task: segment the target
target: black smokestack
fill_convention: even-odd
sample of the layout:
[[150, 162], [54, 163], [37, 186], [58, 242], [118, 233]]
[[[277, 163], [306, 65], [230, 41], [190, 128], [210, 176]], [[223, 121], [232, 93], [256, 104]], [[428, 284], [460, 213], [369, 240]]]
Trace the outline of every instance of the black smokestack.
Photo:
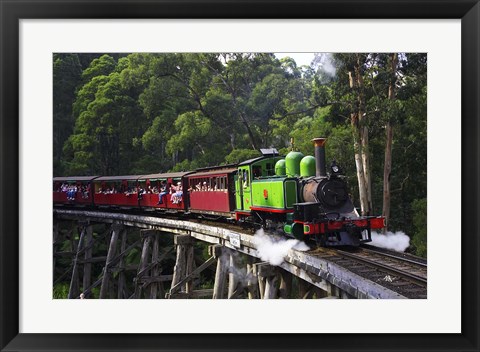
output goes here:
[[324, 146], [326, 142], [326, 138], [315, 138], [312, 140], [314, 143], [315, 148], [316, 170], [316, 175], [317, 177], [322, 176], [326, 176], [326, 167], [325, 150]]

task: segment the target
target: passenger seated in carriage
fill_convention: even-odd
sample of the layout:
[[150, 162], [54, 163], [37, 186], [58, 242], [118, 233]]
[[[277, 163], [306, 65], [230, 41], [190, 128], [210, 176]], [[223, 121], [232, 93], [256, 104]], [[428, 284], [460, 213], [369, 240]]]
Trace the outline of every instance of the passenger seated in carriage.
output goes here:
[[172, 204], [179, 204], [182, 200], [183, 193], [182, 188], [181, 182], [178, 182], [176, 187], [171, 186], [173, 187], [172, 188], [176, 189], [176, 192], [172, 194], [171, 198], [172, 202]]
[[147, 194], [151, 194], [154, 193], [154, 188], [149, 184], [147, 188]]
[[72, 186], [68, 188], [67, 195], [67, 199], [70, 200], [75, 200], [75, 197], [77, 192], [77, 188], [76, 186]]
[[89, 186], [83, 185], [82, 184], [81, 190], [82, 194], [82, 198], [84, 199], [88, 199], [89, 198], [90, 188], [90, 184], [87, 185]]
[[142, 200], [143, 199], [143, 195], [146, 194], [146, 190], [141, 186], [140, 186], [137, 191], [137, 194], [138, 200]]
[[159, 197], [159, 201], [158, 201], [157, 205], [162, 204], [163, 204], [163, 198], [167, 193], [167, 186], [165, 181], [161, 181]]

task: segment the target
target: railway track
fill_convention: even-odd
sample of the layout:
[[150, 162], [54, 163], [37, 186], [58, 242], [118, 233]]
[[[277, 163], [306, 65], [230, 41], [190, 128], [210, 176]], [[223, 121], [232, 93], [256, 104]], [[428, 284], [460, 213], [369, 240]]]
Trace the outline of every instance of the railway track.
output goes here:
[[427, 263], [419, 258], [398, 253], [389, 253], [368, 248], [356, 248], [354, 249], [336, 249], [328, 252], [327, 257], [321, 256], [337, 264], [381, 285], [401, 294], [409, 298], [427, 298]]
[[339, 252], [344, 256], [348, 256], [357, 260], [385, 271], [391, 274], [391, 275], [400, 276], [420, 286], [426, 286], [427, 282], [427, 265], [422, 263], [417, 262], [410, 259], [395, 256], [385, 253], [381, 253], [368, 249], [361, 249], [351, 252], [343, 250]]
[[407, 261], [411, 261], [417, 263], [423, 264], [427, 265], [427, 259], [413, 255], [408, 253], [398, 252], [378, 247], [368, 244], [361, 244], [361, 247], [367, 249], [380, 253], [384, 253], [385, 256], [392, 256], [398, 258], [403, 258]]

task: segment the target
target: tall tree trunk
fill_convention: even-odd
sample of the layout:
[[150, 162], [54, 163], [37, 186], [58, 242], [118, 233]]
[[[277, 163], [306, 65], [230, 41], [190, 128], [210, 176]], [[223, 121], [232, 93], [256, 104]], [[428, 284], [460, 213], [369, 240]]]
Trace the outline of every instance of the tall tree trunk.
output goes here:
[[361, 68], [363, 64], [361, 61], [361, 57], [358, 53], [355, 70], [355, 73], [357, 84], [358, 117], [362, 148], [361, 149], [362, 153], [363, 173], [365, 186], [366, 202], [365, 208], [362, 212], [363, 215], [370, 215], [372, 208], [371, 183], [370, 163], [369, 148], [369, 133], [367, 125], [367, 118], [365, 114], [366, 109], [364, 85], [363, 77], [361, 72]]
[[[362, 155], [362, 151], [361, 138], [360, 134], [354, 131], [354, 147], [355, 161], [357, 173], [357, 177], [359, 189], [359, 193], [360, 205], [362, 216], [366, 213], [368, 205], [368, 201], [366, 185], [364, 176], [364, 172]], [[352, 121], [357, 118], [356, 117], [352, 117]]]
[[[390, 183], [392, 164], [393, 127], [392, 121], [389, 118], [386, 125], [386, 137], [385, 158], [384, 167], [383, 190], [383, 209], [382, 214], [385, 218], [386, 227], [384, 229], [384, 233], [386, 233], [388, 228], [390, 215], [390, 202], [391, 198], [390, 187]], [[396, 93], [395, 85], [396, 81], [396, 70], [398, 62], [398, 53], [393, 53], [390, 57], [390, 75], [391, 77], [388, 90], [388, 99], [394, 102]]]
[[366, 206], [365, 211], [362, 215], [370, 215], [373, 209], [372, 196], [371, 176], [370, 167], [369, 141], [368, 128], [363, 126], [362, 141], [362, 157], [363, 165], [364, 179], [366, 191]]
[[390, 216], [390, 196], [391, 198], [390, 189], [390, 178], [391, 174], [392, 154], [393, 131], [393, 127], [390, 121], [388, 121], [386, 127], [386, 136], [385, 159], [384, 165], [383, 194], [383, 209], [382, 214], [385, 218], [386, 227], [384, 229], [384, 233], [386, 233]]
[[370, 166], [368, 132], [368, 128], [366, 123], [365, 108], [365, 102], [364, 85], [361, 70], [362, 63], [360, 54], [357, 58], [353, 71], [349, 71], [350, 88], [356, 93], [356, 103], [351, 114], [351, 124], [353, 128], [355, 160], [357, 172], [357, 176], [359, 188], [360, 205], [362, 215], [369, 215], [371, 211], [371, 185]]

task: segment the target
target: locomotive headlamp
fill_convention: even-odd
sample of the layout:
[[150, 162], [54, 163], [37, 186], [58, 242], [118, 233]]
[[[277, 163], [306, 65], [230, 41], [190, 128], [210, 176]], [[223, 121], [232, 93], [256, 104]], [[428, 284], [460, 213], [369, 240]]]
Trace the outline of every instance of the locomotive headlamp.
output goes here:
[[337, 165], [336, 160], [333, 160], [331, 166], [331, 171], [335, 174], [342, 172], [340, 171], [340, 167]]

